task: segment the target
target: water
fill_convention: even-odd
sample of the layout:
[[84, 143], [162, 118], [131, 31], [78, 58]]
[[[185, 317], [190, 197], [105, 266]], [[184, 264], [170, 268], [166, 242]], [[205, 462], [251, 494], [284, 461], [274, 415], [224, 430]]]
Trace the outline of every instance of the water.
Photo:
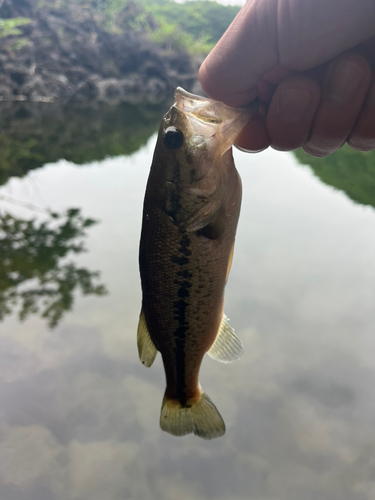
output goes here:
[[[55, 329], [41, 315], [43, 308], [19, 321], [20, 302], [12, 306], [0, 327], [0, 498], [6, 500], [171, 500], [180, 499], [257, 500], [366, 500], [375, 498], [375, 346], [374, 333], [375, 308], [375, 214], [373, 208], [353, 203], [344, 193], [322, 183], [307, 167], [299, 165], [294, 155], [270, 151], [251, 156], [236, 151], [236, 163], [243, 180], [244, 196], [233, 265], [226, 291], [226, 313], [244, 343], [246, 353], [240, 361], [225, 366], [205, 357], [200, 382], [218, 407], [228, 426], [224, 437], [208, 442], [191, 435], [180, 439], [161, 432], [158, 421], [165, 383], [160, 355], [149, 370], [139, 363], [136, 346], [136, 333], [141, 296], [137, 262], [143, 195], [156, 138], [154, 134], [141, 148], [129, 156], [119, 156], [79, 165], [63, 160], [30, 171], [22, 178], [11, 177], [0, 189], [1, 214], [11, 213], [15, 219], [37, 218], [35, 225], [52, 220], [48, 214], [36, 211], [36, 206], [60, 213], [72, 207], [80, 208], [82, 216], [98, 220], [81, 239], [89, 251], [85, 253], [70, 253], [57, 262], [60, 267], [69, 262], [90, 272], [101, 271], [92, 282], [105, 285], [108, 295], [82, 294], [76, 287], [73, 291], [71, 308], [64, 309]], [[41, 286], [35, 281], [21, 283], [21, 291]], [[34, 207], [17, 205], [14, 201], [32, 204]]]

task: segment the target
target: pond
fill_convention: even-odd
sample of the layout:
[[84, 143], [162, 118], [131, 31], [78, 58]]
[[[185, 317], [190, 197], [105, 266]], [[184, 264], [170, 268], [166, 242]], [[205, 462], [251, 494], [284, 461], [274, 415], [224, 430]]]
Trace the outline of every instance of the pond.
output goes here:
[[[158, 426], [165, 381], [160, 355], [148, 370], [138, 360], [136, 334], [141, 298], [137, 258], [144, 191], [156, 139], [154, 132], [161, 115], [160, 109], [83, 112], [59, 111], [50, 121], [40, 118], [45, 111], [21, 109], [5, 123], [0, 140], [8, 147], [0, 191], [1, 238], [9, 253], [2, 257], [0, 305], [0, 498], [8, 500], [209, 500], [365, 500], [375, 498], [375, 213], [369, 199], [356, 204], [345, 192], [323, 183], [308, 166], [300, 164], [295, 155], [271, 150], [250, 156], [235, 150], [236, 164], [243, 181], [243, 202], [232, 269], [226, 291], [225, 310], [245, 346], [245, 356], [233, 364], [223, 365], [205, 356], [200, 381], [224, 417], [228, 429], [223, 437], [209, 442], [190, 435], [180, 438], [163, 433]], [[345, 177], [345, 189], [352, 198], [362, 201], [357, 178], [343, 175], [338, 161], [337, 174], [323, 161], [312, 167], [328, 169], [337, 188]], [[374, 157], [357, 154], [354, 162], [360, 174], [374, 164]], [[14, 151], [21, 152], [18, 145], [30, 145], [13, 165]], [[32, 127], [22, 132], [17, 120], [31, 120]], [[131, 126], [119, 127], [126, 115]]]

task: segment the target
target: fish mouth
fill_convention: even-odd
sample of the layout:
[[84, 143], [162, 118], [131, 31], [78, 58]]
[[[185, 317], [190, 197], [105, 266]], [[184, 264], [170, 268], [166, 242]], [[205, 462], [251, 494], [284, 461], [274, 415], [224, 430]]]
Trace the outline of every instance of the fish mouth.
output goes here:
[[223, 120], [218, 106], [223, 104], [201, 96], [192, 94], [180, 87], [177, 87], [174, 94], [175, 100], [175, 107], [187, 115], [193, 115], [198, 119], [205, 123], [220, 124]]
[[224, 103], [210, 99], [206, 97], [195, 95], [188, 92], [181, 87], [177, 87], [174, 94], [175, 102], [175, 106], [187, 114], [192, 114], [204, 122], [219, 124], [227, 120], [232, 120], [238, 117], [239, 115], [246, 116], [248, 120], [258, 111], [260, 102], [258, 98], [254, 99], [248, 106], [240, 108], [233, 108], [224, 104]]
[[209, 144], [214, 139], [217, 132], [222, 123], [221, 118], [207, 116], [204, 114], [202, 115], [199, 109], [194, 108], [193, 99], [190, 99], [196, 97], [184, 91], [190, 97], [185, 102], [177, 97], [175, 102], [171, 107], [164, 117], [164, 133], [169, 127], [174, 126], [182, 132], [189, 146], [198, 147], [202, 147]]
[[224, 103], [190, 93], [178, 86], [174, 94], [175, 102], [170, 111], [170, 116], [176, 123], [180, 122], [183, 127], [204, 142], [214, 138], [222, 143], [221, 153], [224, 153], [234, 142], [239, 133], [249, 120], [258, 112], [259, 106], [259, 100], [257, 99], [244, 108], [233, 108], [226, 105]]

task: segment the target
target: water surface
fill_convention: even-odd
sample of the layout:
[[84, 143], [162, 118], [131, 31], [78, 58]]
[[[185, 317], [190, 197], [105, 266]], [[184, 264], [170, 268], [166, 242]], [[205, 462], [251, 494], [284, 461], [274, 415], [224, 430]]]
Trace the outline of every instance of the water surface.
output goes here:
[[[0, 328], [0, 497], [9, 500], [197, 500], [366, 500], [375, 498], [375, 213], [373, 208], [356, 204], [343, 193], [322, 183], [307, 167], [299, 165], [292, 154], [270, 151], [250, 156], [236, 151], [236, 163], [243, 180], [244, 194], [233, 265], [226, 291], [226, 312], [246, 348], [242, 360], [226, 366], [206, 357], [201, 372], [201, 384], [218, 407], [228, 426], [224, 437], [208, 442], [191, 435], [179, 438], [161, 432], [158, 421], [165, 383], [160, 355], [149, 370], [137, 360], [136, 333], [141, 297], [137, 258], [143, 195], [156, 137], [152, 136], [143, 147], [129, 156], [118, 156], [80, 165], [62, 159], [29, 172], [22, 178], [11, 178], [0, 189], [1, 214], [53, 224], [49, 214], [35, 211], [37, 207], [60, 213], [72, 207], [80, 208], [82, 216], [97, 220], [82, 239], [88, 252], [61, 257], [61, 265], [68, 261], [91, 272], [101, 271], [97, 280], [108, 289], [108, 295], [84, 295], [74, 288], [72, 308], [67, 308], [53, 330], [38, 311], [19, 321], [19, 304], [12, 305]], [[32, 204], [34, 208], [14, 204], [14, 200]]]

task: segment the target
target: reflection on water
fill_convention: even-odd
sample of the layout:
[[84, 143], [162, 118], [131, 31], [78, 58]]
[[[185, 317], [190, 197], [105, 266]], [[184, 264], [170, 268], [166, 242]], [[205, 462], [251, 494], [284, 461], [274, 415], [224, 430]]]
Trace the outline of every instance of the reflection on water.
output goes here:
[[80, 213], [80, 209], [68, 209], [63, 215], [53, 212], [48, 214], [48, 220], [41, 222], [31, 219], [25, 220], [7, 213], [0, 214], [0, 320], [20, 306], [19, 317], [21, 321], [25, 320], [30, 314], [40, 312], [42, 317], [47, 319], [50, 328], [55, 327], [66, 311], [71, 310], [74, 299], [74, 293], [78, 287], [84, 295], [103, 295], [107, 292], [103, 285], [95, 285], [94, 281], [100, 273], [90, 271], [71, 262], [62, 264], [62, 260], [71, 253], [78, 254], [85, 251], [84, 243], [78, 239], [85, 236], [85, 230], [96, 223], [94, 219], [83, 218]]
[[13, 103], [1, 102], [0, 107], [0, 184], [4, 184], [10, 176], [21, 176], [30, 170], [64, 158], [77, 164], [81, 164], [111, 156], [130, 154], [139, 149], [157, 129], [162, 113], [166, 106], [133, 106], [126, 104], [114, 107], [99, 105], [92, 108], [56, 104], [34, 103]]
[[[154, 136], [135, 155], [109, 158], [80, 167], [64, 160], [27, 173], [23, 179], [12, 178], [0, 190], [0, 194], [62, 212], [73, 205], [101, 223], [90, 228], [85, 242], [89, 252], [74, 256], [77, 266], [100, 270], [102, 279], [111, 293], [103, 297], [76, 297], [74, 308], [66, 313], [53, 332], [37, 314], [20, 323], [15, 312], [6, 317], [0, 328], [0, 498], [8, 500], [197, 500], [372, 500], [375, 496], [375, 306], [375, 214], [373, 208], [357, 205], [344, 194], [320, 182], [307, 167], [298, 166], [294, 155], [269, 151], [256, 155], [235, 154], [245, 190], [232, 270], [226, 292], [226, 312], [246, 348], [242, 360], [224, 366], [207, 357], [202, 365], [201, 382], [222, 412], [228, 431], [221, 439], [207, 442], [191, 435], [179, 439], [161, 432], [158, 420], [164, 388], [164, 373], [159, 355], [151, 369], [144, 368], [137, 359], [136, 332], [141, 298], [137, 259], [143, 195], [155, 142]], [[26, 209], [1, 203], [15, 218], [26, 219]]]
[[324, 158], [314, 158], [308, 155], [301, 150], [295, 152], [296, 157], [304, 164], [310, 165], [316, 175], [325, 183], [345, 192], [353, 200], [358, 203], [375, 206], [375, 151], [367, 152], [359, 152], [346, 145], [334, 154]]

